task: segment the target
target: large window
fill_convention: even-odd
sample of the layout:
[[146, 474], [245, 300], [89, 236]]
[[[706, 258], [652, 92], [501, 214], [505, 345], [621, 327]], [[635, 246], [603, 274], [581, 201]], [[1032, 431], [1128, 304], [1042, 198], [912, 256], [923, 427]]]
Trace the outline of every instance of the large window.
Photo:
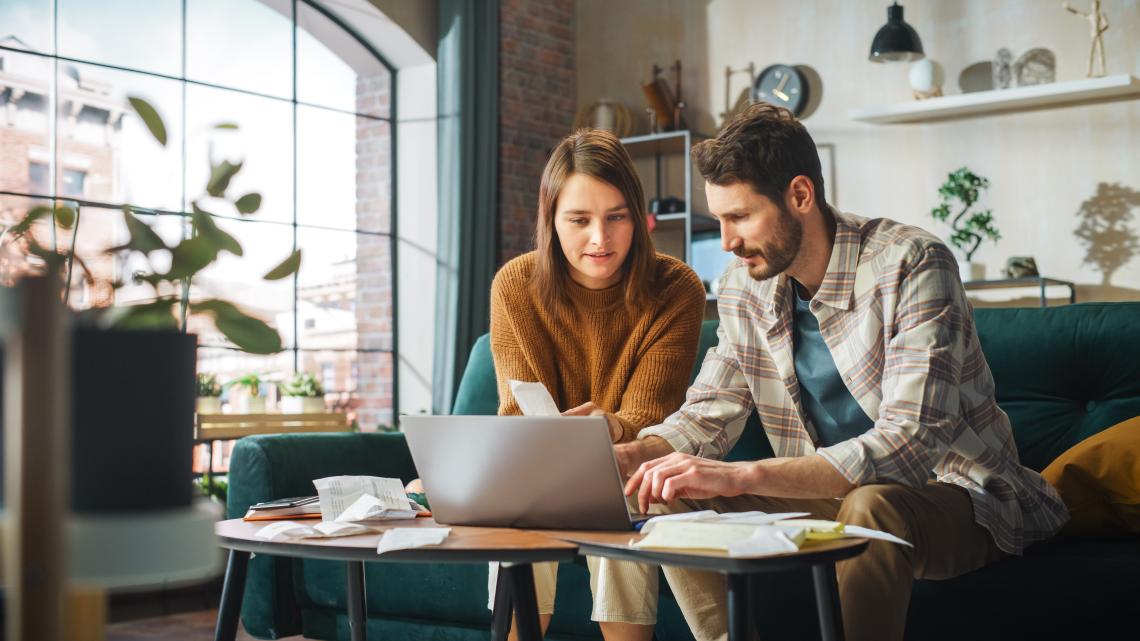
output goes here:
[[[231, 193], [261, 192], [262, 209], [249, 219], [217, 211], [216, 223], [242, 242], [244, 257], [224, 256], [191, 283], [190, 298], [223, 297], [275, 327], [283, 338], [284, 352], [257, 357], [239, 351], [208, 322], [191, 316], [187, 329], [199, 335], [199, 371], [216, 373], [222, 381], [255, 372], [271, 381], [307, 371], [324, 384], [328, 408], [346, 411], [366, 430], [393, 422], [395, 370], [392, 71], [381, 58], [316, 1], [303, 0], [3, 0], [0, 13], [0, 230], [32, 207], [54, 199], [80, 210], [76, 230], [42, 229], [46, 241], [72, 249], [90, 269], [93, 283], [74, 275], [68, 301], [75, 308], [137, 303], [152, 295], [145, 286], [111, 287], [115, 281], [129, 281], [135, 266], [103, 251], [126, 240], [119, 209], [123, 203], [140, 207], [159, 234], [174, 241], [190, 233], [186, 213], [204, 191], [211, 159], [244, 160], [243, 168], [231, 185]], [[168, 133], [168, 145], [157, 145], [130, 107], [127, 96], [142, 96], [162, 114]], [[267, 283], [261, 276], [297, 247], [303, 252], [303, 265], [295, 278]], [[29, 269], [34, 259], [0, 255], [0, 280], [10, 282]], [[275, 386], [265, 383], [264, 392], [275, 398]], [[219, 123], [235, 123], [236, 129], [216, 128]]]

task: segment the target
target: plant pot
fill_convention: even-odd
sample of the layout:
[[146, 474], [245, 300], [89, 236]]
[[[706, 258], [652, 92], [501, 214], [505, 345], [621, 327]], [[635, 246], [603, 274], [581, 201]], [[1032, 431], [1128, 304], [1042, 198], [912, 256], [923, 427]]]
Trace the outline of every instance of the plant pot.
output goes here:
[[238, 395], [235, 401], [236, 413], [243, 414], [262, 414], [266, 412], [266, 401], [264, 396], [258, 396]]
[[983, 263], [971, 262], [960, 260], [958, 262], [959, 271], [962, 282], [976, 281], [985, 279], [985, 267]]
[[221, 399], [218, 397], [196, 397], [196, 410], [198, 414], [221, 414]]
[[281, 398], [280, 406], [282, 413], [299, 414], [322, 413], [326, 411], [324, 400], [322, 397], [307, 397], [285, 396]]
[[173, 330], [109, 330], [81, 327], [74, 330], [72, 377], [73, 410], [72, 457], [72, 505], [75, 513], [121, 512], [188, 507], [193, 495], [191, 479], [193, 426], [194, 422], [197, 336]]

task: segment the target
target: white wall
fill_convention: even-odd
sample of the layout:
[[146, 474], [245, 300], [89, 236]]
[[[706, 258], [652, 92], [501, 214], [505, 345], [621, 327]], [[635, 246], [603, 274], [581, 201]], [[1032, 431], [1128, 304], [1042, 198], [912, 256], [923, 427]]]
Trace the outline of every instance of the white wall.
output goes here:
[[[647, 80], [652, 62], [667, 66], [677, 57], [683, 60], [685, 93], [696, 128], [714, 134], [724, 107], [724, 69], [755, 63], [759, 69], [776, 62], [811, 66], [823, 80], [823, 95], [818, 109], [804, 121], [818, 143], [834, 143], [837, 184], [827, 186], [828, 196], [837, 195], [839, 208], [870, 217], [883, 216], [926, 227], [945, 237], [944, 230], [928, 214], [937, 201], [937, 187], [951, 170], [966, 165], [993, 182], [980, 205], [993, 208], [1003, 239], [996, 245], [985, 243], [975, 256], [995, 278], [1010, 255], [1033, 255], [1044, 275], [1077, 281], [1079, 300], [1140, 299], [1140, 255], [1132, 256], [1106, 283], [1098, 266], [1084, 263], [1086, 248], [1074, 235], [1082, 203], [1094, 196], [1102, 184], [1126, 187], [1134, 197], [1129, 233], [1140, 239], [1140, 100], [920, 125], [866, 125], [847, 118], [849, 109], [909, 101], [908, 65], [878, 65], [867, 61], [871, 38], [886, 19], [887, 0], [816, 0], [809, 2], [782, 2], [774, 0], [626, 0], [622, 1], [578, 0], [578, 100], [584, 107], [602, 96], [620, 100], [640, 116], [644, 105], [639, 84]], [[1063, 10], [1058, 2], [1039, 0], [914, 0], [903, 3], [907, 21], [920, 33], [927, 55], [941, 62], [947, 72], [946, 93], [960, 93], [956, 79], [965, 66], [991, 58], [999, 47], [1009, 47], [1015, 54], [1040, 45], [1056, 52], [1058, 82], [1084, 77], [1089, 40], [1087, 23]], [[1105, 0], [1103, 4], [1112, 26], [1105, 35], [1109, 73], [1140, 73], [1140, 4], [1135, 0]], [[746, 86], [746, 75], [733, 77], [733, 96]]]

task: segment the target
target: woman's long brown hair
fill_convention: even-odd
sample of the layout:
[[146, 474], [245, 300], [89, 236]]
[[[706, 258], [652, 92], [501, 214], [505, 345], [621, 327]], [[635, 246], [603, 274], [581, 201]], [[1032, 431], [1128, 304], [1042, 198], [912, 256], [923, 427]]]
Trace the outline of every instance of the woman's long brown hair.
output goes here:
[[634, 225], [634, 231], [630, 249], [622, 265], [625, 308], [635, 314], [650, 302], [655, 272], [655, 248], [648, 229], [643, 189], [629, 154], [616, 136], [601, 129], [581, 129], [564, 138], [552, 153], [542, 175], [538, 203], [538, 216], [535, 235], [536, 263], [530, 285], [548, 311], [572, 304], [568, 292], [570, 285], [570, 267], [561, 247], [554, 224], [558, 198], [568, 178], [575, 173], [592, 177], [613, 186], [622, 194]]

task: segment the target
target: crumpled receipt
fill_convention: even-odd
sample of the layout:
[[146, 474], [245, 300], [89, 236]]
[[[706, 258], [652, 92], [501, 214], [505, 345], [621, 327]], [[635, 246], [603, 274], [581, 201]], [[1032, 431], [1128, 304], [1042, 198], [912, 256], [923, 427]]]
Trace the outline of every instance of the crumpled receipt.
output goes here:
[[374, 528], [355, 523], [337, 522], [322, 522], [312, 525], [302, 524], [291, 521], [279, 521], [263, 527], [255, 533], [255, 537], [270, 541], [283, 541], [310, 538], [329, 538], [374, 532]]
[[396, 550], [411, 549], [415, 548], [442, 544], [450, 534], [452, 528], [393, 528], [385, 531], [378, 544], [377, 549], [378, 554]]

